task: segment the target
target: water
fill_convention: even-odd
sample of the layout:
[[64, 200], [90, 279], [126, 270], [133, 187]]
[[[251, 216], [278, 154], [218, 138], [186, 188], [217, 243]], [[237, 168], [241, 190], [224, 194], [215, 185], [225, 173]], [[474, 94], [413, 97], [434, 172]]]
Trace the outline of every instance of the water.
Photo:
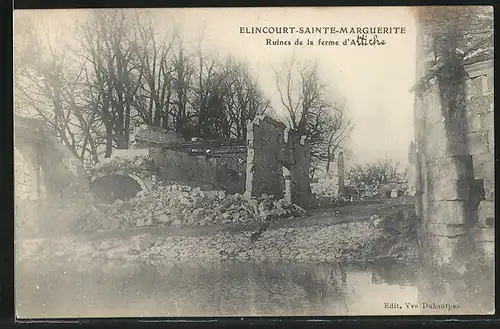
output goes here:
[[418, 294], [416, 284], [417, 265], [390, 263], [370, 265], [345, 265], [332, 263], [310, 264], [286, 263], [244, 263], [226, 262], [220, 263], [157, 266], [140, 264], [124, 264], [105, 266], [81, 272], [63, 266], [42, 272], [17, 266], [16, 271], [16, 309], [18, 317], [33, 318], [108, 317], [169, 317], [218, 316], [315, 316], [356, 315], [387, 315], [420, 314], [418, 310], [405, 307], [401, 309], [387, 308], [388, 303], [418, 303]]

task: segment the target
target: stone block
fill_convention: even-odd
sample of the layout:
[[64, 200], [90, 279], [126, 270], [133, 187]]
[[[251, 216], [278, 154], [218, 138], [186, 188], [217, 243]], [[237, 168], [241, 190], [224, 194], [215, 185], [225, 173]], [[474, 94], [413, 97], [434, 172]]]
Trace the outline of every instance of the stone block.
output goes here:
[[495, 199], [495, 182], [491, 180], [486, 180], [488, 179], [484, 180], [483, 179], [484, 195], [484, 199], [490, 201], [496, 200]]
[[452, 180], [456, 180], [464, 178], [471, 178], [473, 173], [473, 163], [472, 156], [468, 155], [463, 156], [447, 156], [436, 158], [432, 158], [428, 159], [427, 165], [427, 169], [428, 179], [431, 181], [437, 180], [443, 177]]
[[[447, 154], [451, 156], [458, 156], [467, 155], [471, 154], [469, 145], [468, 141], [469, 137], [465, 134], [458, 134], [458, 133], [448, 138], [448, 143]], [[487, 149], [487, 146], [484, 148]]]
[[482, 154], [475, 154], [472, 159], [473, 163], [473, 168], [474, 178], [482, 179], [491, 181], [495, 181], [494, 174], [494, 158], [492, 154], [488, 153], [484, 153]]
[[427, 93], [422, 96], [422, 110], [427, 122], [430, 123], [440, 121], [442, 111], [441, 110], [441, 102], [439, 92], [439, 86], [432, 86]]
[[488, 131], [488, 144], [489, 152], [490, 154], [494, 154], [495, 150], [495, 140], [494, 131], [493, 129]]
[[425, 142], [426, 154], [428, 158], [436, 158], [448, 156], [461, 156], [470, 155], [467, 140], [467, 135], [459, 136], [458, 134], [451, 137], [447, 137], [437, 138], [427, 137]]
[[494, 261], [495, 249], [495, 242], [493, 241], [476, 241], [476, 248], [489, 258], [493, 258]]
[[453, 237], [462, 236], [466, 234], [467, 234], [467, 227], [464, 225], [452, 225], [437, 223], [429, 223], [427, 226], [429, 233], [435, 236], [449, 237]]
[[447, 155], [447, 139], [444, 137], [439, 138], [435, 138], [427, 137], [424, 144], [426, 155], [430, 158], [436, 158], [443, 157]]
[[449, 267], [457, 258], [464, 257], [460, 255], [466, 244], [466, 237], [465, 235], [453, 237], [442, 236], [438, 235], [434, 235], [431, 233], [427, 238], [426, 244], [428, 245], [428, 250], [431, 254], [430, 255], [430, 260], [434, 266], [440, 267], [445, 266]]
[[476, 242], [494, 242], [495, 240], [495, 232], [494, 228], [482, 228], [478, 227], [470, 230], [470, 232], [472, 239]]
[[480, 125], [482, 130], [487, 131], [493, 131], [494, 129], [494, 112], [489, 112], [483, 114], [477, 115], [474, 116], [480, 118]]
[[471, 155], [489, 153], [490, 151], [488, 137], [488, 133], [484, 131], [480, 131], [482, 132], [478, 132], [470, 133], [468, 135], [468, 140], [470, 152]]
[[492, 69], [487, 75], [487, 81], [488, 91], [493, 91], [494, 89], [494, 73]]
[[465, 224], [468, 218], [468, 214], [467, 203], [464, 201], [429, 201], [428, 206], [429, 219], [429, 223], [437, 223], [458, 225], [459, 224]]
[[476, 113], [471, 113], [467, 115], [468, 131], [471, 132], [477, 132], [482, 130], [482, 120], [483, 116], [480, 114]]
[[479, 96], [475, 96], [471, 97], [468, 101], [468, 108], [469, 112], [474, 113], [485, 113], [490, 111], [491, 100], [490, 97], [481, 95]]
[[492, 223], [492, 221], [494, 226], [495, 214], [495, 202], [493, 201], [488, 201], [484, 200], [480, 202], [480, 203], [477, 210], [478, 218], [478, 224], [476, 224], [480, 227], [491, 227]]
[[426, 111], [425, 116], [425, 122], [428, 127], [438, 125], [444, 121], [444, 116], [442, 110], [442, 106], [438, 105], [439, 106], [433, 105]]
[[469, 200], [470, 194], [470, 179], [453, 179], [445, 174], [437, 179], [428, 182], [428, 193], [429, 201], [436, 201]]
[[471, 79], [467, 80], [467, 93], [470, 98], [475, 97], [482, 96], [483, 94], [483, 86], [484, 82], [483, 79], [486, 79], [486, 76], [478, 76]]
[[470, 195], [469, 201], [475, 202], [479, 202], [485, 199], [484, 186], [484, 181], [481, 179], [472, 179], [470, 183], [469, 189]]

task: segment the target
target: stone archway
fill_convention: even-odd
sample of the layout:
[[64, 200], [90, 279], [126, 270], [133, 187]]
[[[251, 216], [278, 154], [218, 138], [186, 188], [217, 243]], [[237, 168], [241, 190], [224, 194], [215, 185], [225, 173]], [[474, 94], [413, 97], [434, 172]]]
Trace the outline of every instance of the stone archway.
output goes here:
[[149, 191], [148, 187], [141, 178], [133, 174], [129, 174], [121, 171], [109, 174], [107, 173], [103, 173], [96, 176], [90, 183], [90, 190], [101, 200], [111, 202], [118, 200], [126, 200], [134, 197], [141, 191]]

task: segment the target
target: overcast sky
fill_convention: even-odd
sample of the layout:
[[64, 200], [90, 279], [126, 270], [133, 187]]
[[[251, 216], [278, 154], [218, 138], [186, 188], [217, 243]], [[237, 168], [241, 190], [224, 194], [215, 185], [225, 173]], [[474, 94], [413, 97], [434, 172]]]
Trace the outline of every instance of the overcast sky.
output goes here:
[[[323, 80], [330, 86], [332, 99], [346, 99], [346, 114], [356, 123], [349, 144], [352, 160], [356, 162], [368, 162], [389, 157], [406, 164], [409, 144], [413, 137], [413, 97], [409, 90], [415, 81], [415, 25], [409, 10], [401, 7], [357, 7], [322, 8], [272, 8], [156, 9], [151, 11], [158, 33], [168, 33], [174, 23], [178, 27], [186, 43], [194, 46], [203, 31], [203, 46], [221, 55], [232, 54], [242, 59], [246, 59], [267, 95], [272, 98], [274, 107], [280, 109], [272, 68], [294, 57], [299, 60], [317, 60]], [[333, 27], [401, 27], [405, 28], [406, 34], [386, 34], [377, 36], [386, 41], [386, 45], [376, 47], [364, 46], [317, 46], [318, 39], [343, 41], [356, 35], [338, 34], [241, 34], [239, 29], [251, 26]], [[56, 43], [62, 44], [65, 38], [71, 38], [69, 26], [74, 25], [75, 20], [85, 16], [85, 10], [67, 10], [45, 11], [24, 12], [30, 16], [34, 15], [51, 29]], [[314, 42], [315, 46], [266, 46], [266, 38], [295, 41], [298, 37], [305, 43], [308, 38]]]

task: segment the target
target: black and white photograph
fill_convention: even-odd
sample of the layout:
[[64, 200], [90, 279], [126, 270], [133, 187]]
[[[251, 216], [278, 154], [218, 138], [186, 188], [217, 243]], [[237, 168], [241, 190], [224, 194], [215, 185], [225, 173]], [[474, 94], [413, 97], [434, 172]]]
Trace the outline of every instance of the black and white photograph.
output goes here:
[[15, 254], [15, 319], [138, 318], [419, 315], [486, 315], [495, 313], [494, 37], [493, 6], [381, 7], [332, 7], [39, 9], [13, 11]]

